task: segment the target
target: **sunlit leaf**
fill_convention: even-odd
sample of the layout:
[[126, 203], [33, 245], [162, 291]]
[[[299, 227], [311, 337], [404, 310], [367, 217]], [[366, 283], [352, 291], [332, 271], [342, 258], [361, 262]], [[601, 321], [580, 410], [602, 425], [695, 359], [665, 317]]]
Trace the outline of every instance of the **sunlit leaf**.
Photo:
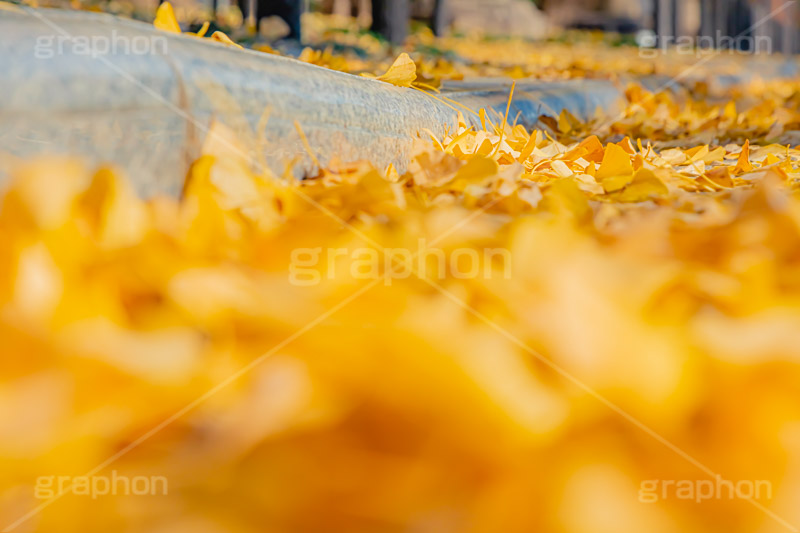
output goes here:
[[414, 62], [407, 53], [401, 53], [395, 60], [386, 73], [377, 77], [378, 80], [400, 87], [410, 87], [412, 83], [417, 79], [416, 66]]
[[165, 1], [158, 7], [153, 25], [157, 28], [164, 31], [181, 34], [181, 30], [177, 20], [172, 6], [170, 2]]

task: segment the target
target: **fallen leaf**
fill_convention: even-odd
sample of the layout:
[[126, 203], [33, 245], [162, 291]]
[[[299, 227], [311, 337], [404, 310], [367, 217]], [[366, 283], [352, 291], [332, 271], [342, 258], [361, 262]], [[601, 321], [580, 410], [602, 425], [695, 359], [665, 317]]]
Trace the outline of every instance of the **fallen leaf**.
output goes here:
[[595, 177], [607, 192], [613, 192], [621, 189], [632, 181], [634, 169], [629, 154], [621, 147], [615, 144], [610, 144], [606, 146], [604, 157]]
[[155, 27], [163, 31], [181, 34], [181, 30], [177, 20], [172, 6], [170, 2], [164, 2], [157, 8], [155, 19], [153, 23]]
[[639, 202], [654, 198], [662, 197], [668, 195], [668, 189], [664, 183], [655, 174], [652, 170], [642, 168], [634, 173], [631, 183], [613, 197], [619, 202]]
[[743, 146], [735, 167], [732, 173], [736, 175], [752, 171], [753, 167], [749, 160], [749, 156], [750, 152], [749, 147], [750, 145], [749, 140], [746, 140]]
[[415, 81], [417, 76], [416, 71], [416, 66], [414, 62], [407, 53], [401, 53], [395, 60], [386, 73], [375, 79], [400, 87], [411, 87], [411, 84]]
[[224, 33], [220, 31], [216, 31], [211, 35], [211, 39], [218, 42], [223, 43], [223, 44], [236, 47], [243, 50], [243, 47], [233, 41]]

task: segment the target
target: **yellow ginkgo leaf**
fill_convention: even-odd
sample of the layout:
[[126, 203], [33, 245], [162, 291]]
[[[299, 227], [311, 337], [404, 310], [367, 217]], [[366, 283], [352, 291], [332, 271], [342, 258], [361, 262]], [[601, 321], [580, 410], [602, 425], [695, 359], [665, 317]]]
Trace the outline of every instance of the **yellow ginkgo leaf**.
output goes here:
[[157, 10], [155, 19], [153, 24], [158, 29], [174, 33], [181, 33], [181, 30], [175, 15], [172, 5], [168, 2], [165, 2], [159, 6]]
[[702, 177], [706, 184], [710, 184], [716, 190], [730, 188], [734, 185], [730, 175], [730, 168], [727, 166], [718, 166], [705, 173]]
[[593, 135], [583, 140], [574, 148], [565, 154], [566, 159], [574, 160], [582, 156], [585, 160], [600, 163], [604, 157], [604, 151], [603, 146], [597, 136]]
[[211, 39], [218, 42], [228, 45], [243, 49], [243, 47], [233, 41], [224, 33], [220, 31], [216, 31], [211, 35]]
[[723, 116], [728, 119], [732, 120], [736, 120], [738, 116], [737, 113], [736, 105], [734, 101], [729, 101], [725, 106], [723, 112]]
[[315, 50], [310, 47], [305, 47], [297, 58], [300, 61], [308, 63], [314, 63], [319, 59], [321, 55], [321, 51]]
[[625, 150], [628, 154], [633, 155], [637, 152], [631, 141], [630, 137], [626, 136], [621, 141], [616, 144]]
[[92, 220], [95, 237], [99, 246], [110, 249], [137, 244], [148, 228], [147, 212], [145, 207], [127, 181], [108, 167], [100, 169], [95, 173], [89, 186], [79, 199], [79, 205], [88, 219]]
[[376, 78], [381, 81], [400, 87], [410, 87], [412, 83], [416, 80], [416, 66], [414, 62], [407, 53], [401, 53], [395, 60], [386, 73]]
[[459, 169], [450, 185], [453, 190], [461, 190], [468, 185], [480, 183], [489, 178], [497, 174], [499, 169], [498, 165], [494, 160], [484, 156], [476, 156], [469, 160], [464, 166]]
[[709, 153], [708, 145], [701, 145], [685, 151], [689, 163], [701, 160]]
[[558, 123], [558, 128], [561, 133], [568, 133], [580, 125], [580, 121], [571, 113], [565, 108], [561, 112], [559, 116]]
[[749, 147], [749, 140], [746, 140], [743, 146], [736, 165], [733, 172], [736, 175], [752, 171], [753, 167], [749, 160], [749, 156], [750, 152]]
[[707, 164], [719, 161], [723, 161], [725, 156], [726, 152], [724, 147], [720, 146], [711, 151], [700, 159]]
[[615, 144], [609, 144], [606, 148], [601, 164], [595, 177], [597, 181], [601, 183], [606, 192], [611, 192], [619, 190], [623, 188], [633, 180], [633, 166], [630, 159], [630, 155], [621, 147]]
[[603, 188], [607, 193], [618, 191], [625, 187], [633, 181], [633, 174], [617, 174], [619, 175], [610, 176], [600, 181]]
[[626, 175], [631, 175], [633, 172], [633, 167], [628, 153], [621, 147], [615, 144], [609, 144], [606, 148], [601, 164], [597, 172], [596, 178], [598, 181], [615, 176]]
[[197, 31], [196, 36], [199, 37], [204, 37], [210, 27], [210, 25], [209, 21], [205, 21], [199, 30]]
[[615, 199], [621, 202], [639, 202], [654, 198], [662, 197], [667, 195], [669, 191], [665, 184], [658, 178], [652, 170], [641, 168], [633, 176], [631, 183], [623, 190], [617, 194]]
[[591, 215], [591, 208], [586, 197], [577, 185], [573, 178], [564, 178], [552, 182], [545, 192], [540, 206], [545, 210], [557, 215], [566, 215], [579, 222], [583, 222], [589, 219]]

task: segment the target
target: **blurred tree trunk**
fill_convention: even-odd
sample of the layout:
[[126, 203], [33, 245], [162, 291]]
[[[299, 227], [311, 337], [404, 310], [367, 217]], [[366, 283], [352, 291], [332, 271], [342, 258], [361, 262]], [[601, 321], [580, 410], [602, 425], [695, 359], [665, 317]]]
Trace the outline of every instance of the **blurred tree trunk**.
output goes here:
[[410, 16], [410, 0], [372, 0], [372, 23], [371, 30], [383, 36], [393, 45], [398, 45], [403, 43], [408, 34], [408, 28]]
[[449, 15], [447, 11], [448, 7], [448, 0], [436, 0], [433, 7], [433, 11], [431, 19], [431, 24], [433, 32], [437, 36], [443, 35], [449, 23]]
[[[304, 6], [304, 0], [255, 0], [255, 12], [254, 14], [257, 28], [260, 20], [270, 16], [277, 16], [284, 20], [289, 28], [289, 34], [286, 38], [300, 40], [301, 36], [301, 26], [300, 21]], [[240, 8], [245, 19], [250, 15], [250, 0], [240, 0]]]

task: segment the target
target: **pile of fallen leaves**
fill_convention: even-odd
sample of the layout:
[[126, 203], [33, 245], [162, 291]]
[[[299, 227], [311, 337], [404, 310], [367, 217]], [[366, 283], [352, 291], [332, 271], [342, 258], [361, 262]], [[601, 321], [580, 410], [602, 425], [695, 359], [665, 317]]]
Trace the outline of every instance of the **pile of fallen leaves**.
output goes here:
[[[786, 524], [800, 524], [800, 408], [800, 200], [796, 193], [800, 152], [784, 145], [748, 143], [661, 149], [626, 137], [612, 144], [591, 136], [564, 144], [545, 133], [509, 123], [492, 124], [484, 115], [481, 128], [461, 124], [443, 138], [420, 142], [407, 173], [375, 168], [368, 163], [333, 163], [303, 181], [255, 170], [225, 128], [217, 123], [189, 174], [182, 198], [139, 199], [114, 169], [88, 170], [69, 160], [36, 161], [18, 168], [0, 204], [0, 523], [22, 531], [262, 532], [267, 531], [533, 531], [596, 532], [782, 531]], [[770, 494], [698, 501], [642, 490], [654, 481], [714, 479], [761, 480], [770, 483]], [[159, 494], [90, 494], [80, 476], [163, 477], [169, 489]]]
[[[551, 131], [565, 142], [580, 140], [592, 132], [605, 140], [619, 139], [625, 136], [646, 139], [662, 149], [683, 146], [741, 144], [748, 140], [764, 145], [797, 145], [800, 140], [800, 84], [791, 80], [775, 80], [768, 82], [756, 80], [748, 83], [731, 87], [722, 98], [710, 98], [702, 89], [694, 96], [687, 91], [663, 90], [652, 92], [634, 84], [625, 92], [626, 104], [622, 112], [614, 116], [600, 116], [584, 124], [580, 123], [566, 111], [549, 124]], [[543, 126], [547, 125], [548, 119], [544, 119]]]

